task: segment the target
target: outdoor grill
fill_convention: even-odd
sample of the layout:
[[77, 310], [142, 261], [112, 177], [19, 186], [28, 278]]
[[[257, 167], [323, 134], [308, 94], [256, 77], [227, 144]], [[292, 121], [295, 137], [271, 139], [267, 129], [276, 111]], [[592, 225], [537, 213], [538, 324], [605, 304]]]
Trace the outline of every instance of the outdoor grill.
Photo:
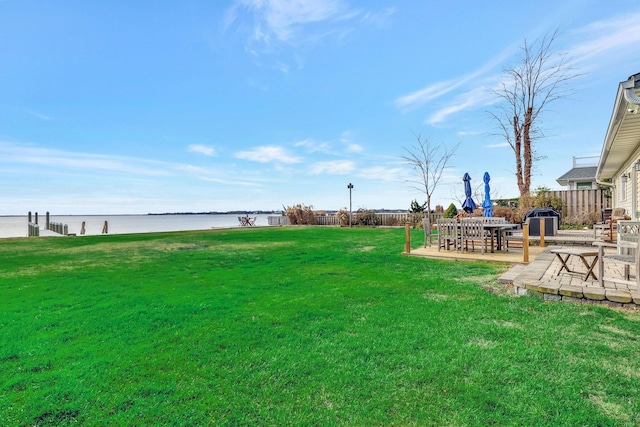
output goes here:
[[528, 218], [545, 217], [556, 217], [559, 224], [561, 219], [561, 213], [552, 208], [534, 208], [526, 213], [524, 217], [525, 222]]
[[556, 235], [561, 219], [561, 213], [552, 208], [534, 208], [525, 214], [523, 222], [529, 224], [529, 235], [540, 235], [540, 221], [542, 218], [551, 220], [545, 220], [545, 235]]

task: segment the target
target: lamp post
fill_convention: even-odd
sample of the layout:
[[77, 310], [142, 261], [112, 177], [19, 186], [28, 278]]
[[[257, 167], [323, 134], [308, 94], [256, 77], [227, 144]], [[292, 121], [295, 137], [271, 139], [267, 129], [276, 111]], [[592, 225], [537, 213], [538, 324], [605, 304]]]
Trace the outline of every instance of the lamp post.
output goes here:
[[347, 187], [349, 190], [350, 203], [349, 206], [350, 206], [349, 213], [349, 226], [351, 229], [352, 225], [352, 190], [354, 187], [352, 183], [349, 183]]

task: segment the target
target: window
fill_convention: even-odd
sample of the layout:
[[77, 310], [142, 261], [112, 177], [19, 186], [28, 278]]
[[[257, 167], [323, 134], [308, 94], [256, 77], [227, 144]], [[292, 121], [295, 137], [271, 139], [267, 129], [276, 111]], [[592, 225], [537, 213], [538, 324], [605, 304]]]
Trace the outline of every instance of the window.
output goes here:
[[577, 182], [576, 185], [577, 190], [588, 190], [592, 189], [592, 183], [590, 182]]
[[620, 201], [622, 202], [626, 201], [627, 197], [627, 180], [628, 182], [627, 176], [623, 174], [620, 180]]

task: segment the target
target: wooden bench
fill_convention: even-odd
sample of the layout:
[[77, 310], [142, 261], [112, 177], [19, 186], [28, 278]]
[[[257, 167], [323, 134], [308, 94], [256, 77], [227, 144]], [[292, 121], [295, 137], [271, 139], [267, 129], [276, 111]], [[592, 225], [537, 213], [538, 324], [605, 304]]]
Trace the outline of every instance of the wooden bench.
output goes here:
[[[583, 280], [588, 280], [589, 276], [593, 277], [594, 281], [598, 279], [593, 271], [596, 264], [600, 256], [598, 251], [583, 249], [585, 248], [561, 248], [549, 250], [550, 252], [556, 254], [562, 265], [557, 274], [558, 276], [565, 269], [568, 273], [573, 273], [584, 274], [581, 272], [571, 270], [567, 264], [568, 259], [572, 256], [576, 256], [580, 259], [587, 269], [586, 275], [585, 275]], [[586, 258], [588, 257], [594, 257], [590, 264]]]

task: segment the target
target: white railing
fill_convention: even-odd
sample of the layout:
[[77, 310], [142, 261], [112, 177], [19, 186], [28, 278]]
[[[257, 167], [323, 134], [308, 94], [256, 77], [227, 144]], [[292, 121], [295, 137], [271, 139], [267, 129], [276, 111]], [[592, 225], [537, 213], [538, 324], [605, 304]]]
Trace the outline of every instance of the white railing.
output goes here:
[[[416, 214], [400, 213], [373, 213], [381, 226], [401, 226], [408, 222], [412, 222]], [[341, 225], [339, 219], [336, 215], [318, 215], [314, 217], [316, 225], [331, 226], [337, 226]], [[279, 226], [290, 225], [290, 222], [286, 216], [268, 216], [268, 225], [273, 226]], [[444, 218], [442, 213], [431, 213], [431, 222], [434, 226], [438, 219]], [[358, 213], [354, 212], [352, 218], [354, 225], [358, 219]]]

